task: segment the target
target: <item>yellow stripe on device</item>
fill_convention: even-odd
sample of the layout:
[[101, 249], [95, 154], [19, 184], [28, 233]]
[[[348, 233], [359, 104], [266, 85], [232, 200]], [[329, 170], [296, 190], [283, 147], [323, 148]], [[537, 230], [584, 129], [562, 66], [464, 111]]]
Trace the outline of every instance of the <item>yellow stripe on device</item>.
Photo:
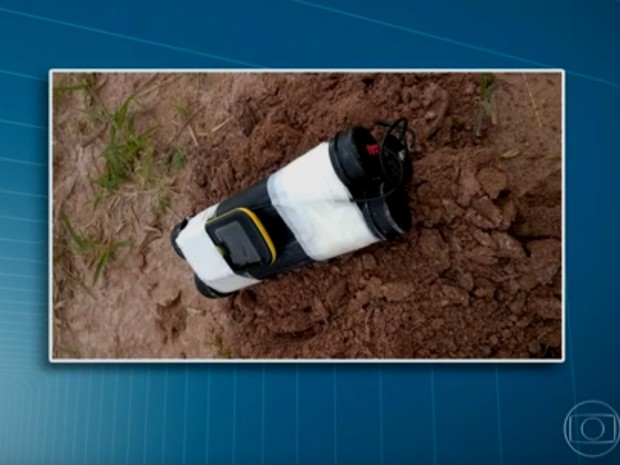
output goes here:
[[[206, 227], [207, 232], [225, 258], [241, 268], [249, 268], [260, 265], [268, 265], [274, 263], [277, 257], [276, 248], [264, 225], [254, 212], [244, 207], [239, 207], [207, 220]], [[227, 256], [224, 252], [225, 248], [229, 252]]]

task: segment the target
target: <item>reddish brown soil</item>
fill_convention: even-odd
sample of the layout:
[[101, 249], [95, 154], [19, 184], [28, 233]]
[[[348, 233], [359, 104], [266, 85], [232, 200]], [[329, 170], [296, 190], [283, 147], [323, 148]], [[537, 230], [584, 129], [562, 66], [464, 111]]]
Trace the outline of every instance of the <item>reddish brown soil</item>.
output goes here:
[[[154, 136], [155, 153], [163, 158], [173, 144], [187, 151], [187, 166], [170, 180], [170, 207], [164, 215], [153, 215], [152, 196], [128, 189], [93, 208], [89, 178], [101, 167], [100, 153], [105, 143], [105, 130], [93, 123], [84, 129], [82, 109], [95, 103], [78, 93], [58, 99], [54, 106], [54, 231], [56, 243], [68, 242], [59, 217], [64, 211], [76, 225], [98, 230], [105, 236], [133, 237], [135, 246], [118, 252], [95, 286], [78, 286], [65, 275], [90, 277], [92, 263], [75, 253], [60, 257], [55, 264], [54, 356], [60, 358], [216, 358], [560, 358], [562, 345], [561, 206], [561, 76], [557, 74], [502, 74], [493, 76], [495, 124], [488, 113], [478, 120], [480, 74], [288, 74], [162, 75], [112, 74], [98, 77], [100, 99], [111, 109], [137, 88], [147, 92], [139, 97], [136, 121], [147, 127], [151, 119], [160, 125]], [[260, 179], [340, 130], [358, 124], [371, 127], [376, 119], [395, 119], [404, 115], [418, 135], [410, 197], [415, 227], [406, 237], [324, 263], [301, 268], [225, 299], [213, 301], [202, 298], [194, 288], [189, 268], [169, 247], [168, 232], [180, 217], [197, 212]], [[172, 109], [179, 100], [190, 102], [185, 118], [178, 118]], [[56, 84], [72, 81], [73, 76], [56, 76]]]

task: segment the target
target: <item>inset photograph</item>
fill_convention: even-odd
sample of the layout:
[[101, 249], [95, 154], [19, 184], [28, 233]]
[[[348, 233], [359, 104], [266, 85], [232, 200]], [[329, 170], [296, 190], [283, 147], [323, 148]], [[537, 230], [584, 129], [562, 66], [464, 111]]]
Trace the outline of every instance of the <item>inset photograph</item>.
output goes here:
[[485, 361], [560, 362], [564, 360], [563, 227], [564, 73], [558, 70], [397, 71], [162, 71], [54, 70], [50, 72], [50, 261], [50, 360], [54, 362], [227, 361]]

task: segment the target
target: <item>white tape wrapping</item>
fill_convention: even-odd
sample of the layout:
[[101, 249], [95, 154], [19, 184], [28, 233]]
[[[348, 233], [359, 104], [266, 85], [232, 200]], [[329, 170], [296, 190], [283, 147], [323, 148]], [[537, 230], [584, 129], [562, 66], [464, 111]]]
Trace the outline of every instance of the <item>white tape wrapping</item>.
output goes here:
[[205, 225], [208, 219], [214, 215], [218, 205], [216, 204], [191, 218], [185, 228], [181, 231], [176, 240], [177, 244], [183, 253], [185, 258], [198, 277], [206, 284], [220, 293], [229, 293], [260, 282], [256, 279], [236, 274], [221, 255], [205, 230]]
[[272, 175], [268, 181], [268, 191], [273, 205], [292, 232], [307, 255], [317, 261], [324, 260], [365, 247], [380, 240], [370, 230], [365, 221], [362, 213], [356, 204], [351, 201], [351, 194], [338, 177], [331, 163], [329, 155], [329, 144], [324, 142]]

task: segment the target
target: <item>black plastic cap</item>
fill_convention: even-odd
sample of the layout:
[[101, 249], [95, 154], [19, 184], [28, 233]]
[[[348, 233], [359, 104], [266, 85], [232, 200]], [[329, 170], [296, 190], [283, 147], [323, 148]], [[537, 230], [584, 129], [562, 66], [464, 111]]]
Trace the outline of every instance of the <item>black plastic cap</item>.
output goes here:
[[367, 201], [362, 207], [362, 211], [367, 224], [371, 230], [379, 239], [390, 240], [405, 234], [411, 229], [412, 221], [408, 195], [406, 191], [402, 189], [398, 189], [385, 197]]
[[214, 289], [207, 285], [196, 275], [194, 275], [194, 279], [195, 285], [198, 291], [205, 297], [214, 299], [217, 298], [222, 298], [230, 296], [236, 294], [236, 292], [228, 293], [222, 293]]
[[378, 148], [378, 143], [369, 131], [362, 127], [355, 127], [351, 129], [337, 133], [329, 142], [329, 150], [330, 160], [335, 171], [341, 181], [352, 191], [363, 189], [374, 179], [380, 174], [379, 159], [377, 155], [369, 155], [368, 151], [368, 147], [375, 146]]
[[180, 258], [185, 259], [184, 255], [176, 242], [176, 239], [180, 233], [186, 226], [188, 224], [188, 220], [189, 219], [185, 218], [174, 227], [171, 232], [170, 236], [171, 244], [173, 248], [176, 253]]

